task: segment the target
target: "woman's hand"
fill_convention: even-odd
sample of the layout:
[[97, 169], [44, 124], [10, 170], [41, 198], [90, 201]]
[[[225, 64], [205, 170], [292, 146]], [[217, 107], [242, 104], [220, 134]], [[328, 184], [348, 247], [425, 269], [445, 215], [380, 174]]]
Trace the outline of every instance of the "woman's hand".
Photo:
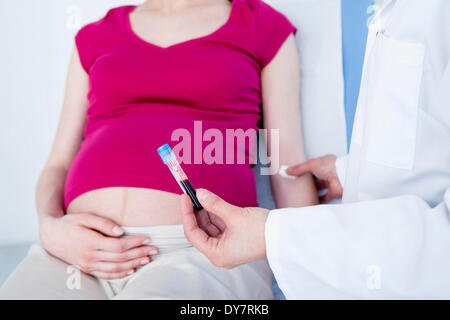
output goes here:
[[135, 268], [150, 263], [150, 255], [157, 254], [157, 249], [147, 245], [151, 242], [147, 236], [133, 236], [120, 238], [124, 232], [120, 227], [110, 220], [91, 214], [82, 214], [69, 214], [58, 218], [52, 217], [43, 218], [40, 222], [40, 234], [41, 242], [45, 249], [55, 256], [70, 264], [76, 265], [85, 273], [104, 279], [113, 279], [122, 278], [134, 272]]
[[327, 203], [334, 199], [342, 197], [343, 190], [336, 171], [336, 157], [332, 155], [328, 155], [321, 157], [312, 159], [287, 169], [286, 173], [293, 176], [301, 176], [310, 172], [316, 179], [316, 186], [317, 190], [328, 189], [327, 193], [319, 198], [321, 203]]
[[199, 212], [194, 212], [190, 198], [186, 195], [182, 195], [181, 203], [182, 217], [186, 238], [214, 264], [215, 266], [230, 269], [242, 264], [266, 258], [265, 231], [265, 225], [268, 215], [268, 210], [260, 208], [240, 208], [227, 203], [207, 190], [199, 189], [197, 192], [197, 196], [204, 209]]

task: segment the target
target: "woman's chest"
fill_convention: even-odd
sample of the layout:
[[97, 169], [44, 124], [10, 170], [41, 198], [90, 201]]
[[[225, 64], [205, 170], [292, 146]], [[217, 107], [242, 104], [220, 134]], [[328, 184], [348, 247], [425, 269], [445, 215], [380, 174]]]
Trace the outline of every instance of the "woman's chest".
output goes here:
[[229, 0], [214, 1], [208, 5], [196, 6], [188, 7], [182, 10], [178, 10], [169, 12], [164, 12], [160, 10], [140, 10], [136, 8], [128, 15], [127, 22], [130, 32], [135, 36], [146, 42], [158, 47], [165, 48], [195, 39], [211, 36], [226, 26], [228, 21], [231, 17], [231, 4]]
[[90, 71], [91, 94], [96, 101], [101, 100], [108, 104], [118, 104], [147, 102], [168, 103], [210, 108], [219, 108], [239, 102], [260, 103], [260, 74], [259, 65], [253, 57], [244, 51], [232, 49], [229, 45], [219, 41], [215, 42], [195, 43], [195, 41], [180, 44], [166, 48], [159, 48], [150, 44], [140, 43], [129, 45], [120, 45], [100, 53]]

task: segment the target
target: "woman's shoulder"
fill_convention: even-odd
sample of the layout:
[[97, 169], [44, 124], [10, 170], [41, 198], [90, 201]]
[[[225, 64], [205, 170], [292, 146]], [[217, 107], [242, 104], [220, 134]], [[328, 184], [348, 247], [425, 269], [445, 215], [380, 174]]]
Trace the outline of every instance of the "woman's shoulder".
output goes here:
[[126, 6], [122, 6], [113, 8], [107, 11], [105, 15], [99, 19], [88, 23], [81, 28], [80, 31], [82, 33], [96, 33], [100, 29], [106, 27], [112, 27], [120, 25], [124, 22], [124, 18], [127, 13], [132, 10], [135, 6], [128, 5]]
[[101, 18], [87, 24], [80, 29], [75, 36], [75, 42], [81, 62], [85, 70], [89, 73], [89, 68], [96, 55], [106, 43], [110, 43], [115, 39], [118, 31], [120, 32], [125, 21], [126, 13], [133, 9], [134, 6], [122, 6], [111, 9]]
[[248, 11], [252, 12], [253, 16], [260, 17], [270, 19], [276, 18], [284, 15], [277, 10], [268, 3], [268, 1], [258, 0], [232, 0], [235, 1], [240, 1]]
[[296, 28], [285, 15], [274, 8], [268, 3], [262, 0], [232, 0], [235, 1], [239, 1], [242, 6], [242, 15], [240, 16], [249, 21], [252, 26], [251, 32], [253, 33], [255, 50], [257, 56], [260, 61], [262, 67], [266, 66], [271, 61], [278, 51], [281, 46], [286, 40], [289, 35], [296, 32]]
[[290, 28], [292, 27], [292, 24], [286, 16], [282, 13], [270, 5], [270, 2], [261, 0], [232, 0], [240, 2], [241, 12], [241, 21], [246, 20], [247, 24], [253, 26], [255, 32], [263, 37], [264, 37], [266, 32], [272, 32], [277, 29], [285, 27]]

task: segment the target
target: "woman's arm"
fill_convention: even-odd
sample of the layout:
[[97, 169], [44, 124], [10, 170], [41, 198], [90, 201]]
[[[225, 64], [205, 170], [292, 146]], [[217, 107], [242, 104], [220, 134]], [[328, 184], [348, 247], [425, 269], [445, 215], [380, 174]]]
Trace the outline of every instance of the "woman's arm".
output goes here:
[[[306, 161], [303, 145], [299, 100], [300, 96], [300, 84], [298, 55], [293, 34], [283, 44], [274, 58], [262, 71], [262, 89], [264, 124], [265, 129], [268, 129], [268, 149], [269, 153], [273, 142], [270, 136], [270, 129], [279, 129], [279, 164], [291, 166]], [[318, 204], [317, 192], [311, 175], [304, 175], [294, 180], [283, 178], [276, 174], [271, 176], [272, 189], [277, 207], [298, 207]]]
[[65, 215], [63, 201], [66, 175], [72, 161], [77, 153], [83, 137], [83, 132], [88, 104], [87, 95], [89, 88], [89, 81], [88, 76], [82, 67], [77, 50], [74, 50], [70, 64], [67, 79], [65, 98], [56, 135], [51, 153], [38, 181], [36, 191], [36, 203], [39, 219], [39, 230], [41, 242], [45, 249], [55, 256], [71, 264], [76, 265], [83, 271], [98, 277], [108, 279], [122, 278], [133, 272], [135, 268], [150, 261], [149, 255], [156, 253], [157, 249], [148, 245], [150, 238], [142, 236], [136, 236], [118, 239], [123, 233], [122, 229], [111, 220], [89, 213], [82, 213]]
[[88, 76], [81, 66], [79, 59], [77, 50], [73, 50], [66, 81], [66, 91], [62, 110], [56, 135], [51, 152], [38, 181], [36, 191], [36, 205], [40, 222], [50, 217], [60, 217], [64, 215], [63, 196], [65, 178], [70, 165], [77, 152], [82, 139], [86, 111], [88, 104], [87, 98], [88, 86]]

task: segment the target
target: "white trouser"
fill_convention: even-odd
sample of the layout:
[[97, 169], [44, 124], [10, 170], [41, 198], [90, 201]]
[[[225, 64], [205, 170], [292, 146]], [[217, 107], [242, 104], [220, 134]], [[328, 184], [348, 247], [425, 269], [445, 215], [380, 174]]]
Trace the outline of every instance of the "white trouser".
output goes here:
[[[140, 268], [133, 274], [122, 279], [110, 280], [101, 280], [83, 273], [47, 253], [39, 244], [34, 244], [30, 249], [26, 257], [19, 265], [0, 290], [0, 299], [164, 299], [272, 299], [272, 288], [273, 276], [266, 261], [260, 261], [238, 267], [232, 270], [227, 270], [215, 267], [196, 249], [190, 244], [184, 236], [182, 224], [170, 226], [142, 227], [123, 227], [126, 236], [133, 235], [148, 235], [152, 240], [151, 244], [159, 249], [158, 255], [152, 256], [152, 261], [147, 265]], [[75, 277], [80, 274], [80, 284], [78, 287]]]

